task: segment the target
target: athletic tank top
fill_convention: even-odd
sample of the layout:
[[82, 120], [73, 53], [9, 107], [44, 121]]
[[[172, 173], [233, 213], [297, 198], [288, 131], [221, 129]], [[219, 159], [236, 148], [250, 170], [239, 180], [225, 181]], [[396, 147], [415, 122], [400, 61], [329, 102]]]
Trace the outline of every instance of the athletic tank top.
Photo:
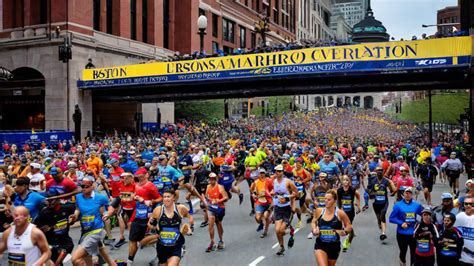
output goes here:
[[287, 185], [287, 178], [283, 178], [281, 183], [280, 184], [276, 178], [274, 181], [274, 194], [275, 192], [274, 201], [274, 205], [280, 207], [285, 207], [290, 205], [290, 201], [284, 203], [280, 203], [278, 198], [281, 197], [289, 197], [289, 192], [286, 185]]
[[374, 204], [378, 204], [382, 205], [387, 203], [388, 201], [388, 193], [387, 188], [389, 184], [389, 182], [386, 178], [382, 178], [382, 179], [380, 182], [377, 177], [376, 182], [374, 185], [374, 194], [375, 198]]
[[175, 204], [174, 204], [173, 208], [174, 208], [173, 218], [168, 218], [164, 212], [165, 208], [164, 206], [162, 207], [160, 217], [158, 221], [160, 239], [159, 237], [159, 244], [166, 246], [175, 246], [184, 243], [184, 238], [181, 234], [180, 231], [182, 218], [179, 213]]
[[347, 191], [345, 191], [343, 187], [339, 188], [337, 192], [338, 192], [338, 204], [339, 208], [343, 208], [341, 209], [346, 212], [353, 212], [354, 210], [354, 206], [355, 190], [350, 187], [350, 185]]
[[271, 203], [269, 199], [269, 193], [267, 189], [267, 180], [266, 178], [262, 180], [258, 179], [255, 180], [255, 186], [257, 197], [257, 203], [261, 205], [266, 205], [270, 203]]
[[339, 221], [338, 216], [338, 210], [339, 210], [336, 206], [334, 215], [330, 221], [327, 221], [323, 219], [326, 209], [327, 208], [324, 208], [318, 220], [318, 224], [320, 231], [320, 233], [316, 241], [324, 243], [333, 243], [340, 242], [340, 235], [333, 230], [342, 230], [343, 226], [341, 221]]
[[12, 226], [12, 230], [11, 230], [7, 240], [8, 244], [8, 262], [10, 266], [18, 266], [23, 265], [29, 266], [34, 264], [41, 256], [41, 252], [39, 248], [33, 244], [31, 237], [31, 231], [36, 226], [30, 223], [24, 233], [20, 236], [15, 236], [15, 230], [16, 226]]
[[214, 200], [218, 200], [223, 198], [223, 196], [220, 191], [219, 189], [219, 185], [217, 183], [214, 187], [210, 186], [208, 187], [207, 192], [207, 196], [210, 202], [209, 203], [209, 207], [216, 208], [225, 208], [224, 203], [214, 204], [212, 204], [213, 199]]
[[326, 190], [324, 187], [320, 186], [318, 186], [314, 191], [314, 197], [316, 200], [318, 209], [319, 208], [324, 208], [325, 206], [325, 200]]

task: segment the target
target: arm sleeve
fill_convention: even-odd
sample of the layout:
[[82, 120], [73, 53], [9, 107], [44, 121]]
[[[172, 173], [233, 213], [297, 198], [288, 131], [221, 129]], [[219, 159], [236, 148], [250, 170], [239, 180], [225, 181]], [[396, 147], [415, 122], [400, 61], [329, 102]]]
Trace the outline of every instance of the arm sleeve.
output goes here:
[[389, 217], [389, 222], [392, 223], [399, 225], [401, 225], [405, 222], [399, 218], [399, 213], [400, 213], [398, 205], [394, 205], [393, 209]]

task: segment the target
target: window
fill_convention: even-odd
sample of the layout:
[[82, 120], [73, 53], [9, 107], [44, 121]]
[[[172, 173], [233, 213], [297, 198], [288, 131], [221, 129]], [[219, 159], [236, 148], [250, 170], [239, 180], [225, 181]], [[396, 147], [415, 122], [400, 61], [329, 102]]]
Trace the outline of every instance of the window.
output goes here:
[[131, 0], [130, 3], [130, 13], [131, 11], [130, 21], [131, 39], [135, 40], [137, 39], [136, 34], [136, 0]]
[[227, 46], [223, 46], [223, 48], [224, 54], [228, 55], [231, 54], [232, 54], [233, 49], [232, 48]]
[[93, 3], [93, 29], [99, 31], [100, 29], [100, 0], [94, 0]]
[[254, 49], [256, 48], [256, 33], [252, 32], [251, 35], [251, 48]]
[[218, 37], [218, 15], [214, 14], [212, 14], [212, 36], [214, 37]]
[[279, 11], [275, 9], [273, 11], [273, 19], [274, 23], [279, 24]]
[[215, 54], [217, 53], [219, 49], [219, 45], [218, 43], [213, 41], [212, 44], [212, 53]]
[[223, 39], [226, 41], [234, 43], [234, 29], [235, 23], [231, 21], [224, 18], [222, 19], [223, 23]]
[[200, 8], [199, 9], [199, 16], [204, 15], [205, 17], [206, 13], [205, 10], [204, 10]]
[[260, 13], [261, 9], [260, 11], [261, 5], [260, 0], [255, 0], [256, 6], [255, 11], [256, 9], [256, 12]]
[[48, 15], [47, 17], [48, 11], [48, 7], [47, 0], [40, 0], [40, 10], [39, 19], [40, 19], [39, 23], [42, 24], [46, 24], [48, 20]]
[[169, 47], [169, 4], [169, 0], [163, 0], [163, 47], [168, 49]]
[[240, 48], [245, 48], [246, 46], [246, 31], [245, 27], [242, 27], [241, 25], [240, 30]]
[[147, 37], [148, 35], [148, 18], [147, 20], [148, 14], [148, 1], [146, 0], [142, 0], [142, 41], [145, 43], [149, 42]]
[[107, 0], [106, 5], [106, 21], [107, 25], [106, 30], [108, 34], [112, 34], [112, 24], [113, 4], [112, 6], [113, 1], [111, 0]]

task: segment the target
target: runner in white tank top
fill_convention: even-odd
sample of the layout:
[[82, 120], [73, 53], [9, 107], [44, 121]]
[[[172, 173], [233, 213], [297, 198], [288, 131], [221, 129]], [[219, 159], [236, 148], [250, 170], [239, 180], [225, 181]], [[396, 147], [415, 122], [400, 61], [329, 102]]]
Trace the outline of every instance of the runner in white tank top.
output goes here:
[[48, 262], [51, 255], [46, 238], [42, 231], [40, 230], [34, 225], [29, 222], [29, 210], [22, 206], [18, 206], [13, 212], [14, 224], [15, 225], [6, 230], [2, 238], [3, 240], [0, 244], [0, 255], [6, 250], [8, 250], [8, 265], [17, 266], [43, 265]]

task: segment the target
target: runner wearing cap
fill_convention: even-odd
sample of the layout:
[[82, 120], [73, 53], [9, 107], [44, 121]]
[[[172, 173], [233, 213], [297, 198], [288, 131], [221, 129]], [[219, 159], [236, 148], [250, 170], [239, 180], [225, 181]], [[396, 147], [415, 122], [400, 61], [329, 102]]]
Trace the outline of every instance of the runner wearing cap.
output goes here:
[[30, 190], [38, 192], [44, 192], [45, 190], [45, 184], [46, 182], [45, 177], [41, 172], [41, 165], [38, 163], [31, 163], [30, 166], [31, 173], [30, 182]]
[[414, 180], [410, 177], [409, 173], [409, 169], [402, 166], [401, 168], [400, 166], [400, 173], [401, 173], [396, 182], [397, 190], [397, 201], [401, 201], [403, 198], [403, 194], [406, 188], [410, 187], [414, 188], [415, 184]]
[[0, 256], [8, 249], [8, 265], [23, 265], [28, 266], [49, 264], [51, 255], [47, 240], [43, 232], [37, 228], [34, 224], [30, 223], [30, 218], [28, 209], [23, 206], [18, 206], [13, 211], [14, 225], [7, 229], [2, 236], [2, 241], [0, 241]]
[[136, 204], [134, 197], [136, 186], [133, 177], [131, 173], [126, 172], [121, 174], [120, 179], [120, 183], [117, 185], [119, 194], [114, 200], [117, 200], [118, 197], [120, 201], [120, 209], [117, 213], [117, 217], [119, 224], [120, 233], [118, 242], [114, 244], [114, 248], [119, 248], [127, 242], [124, 235], [125, 229], [125, 225], [127, 222], [128, 226], [126, 227], [130, 228], [131, 226], [130, 220], [133, 214]]
[[377, 223], [380, 230], [381, 231], [380, 240], [384, 240], [387, 238], [386, 233], [386, 214], [389, 206], [388, 191], [389, 189], [392, 194], [396, 192], [396, 188], [392, 181], [384, 176], [383, 168], [376, 168], [376, 177], [373, 183], [369, 183], [367, 188], [369, 193], [374, 200], [373, 204], [373, 208], [377, 219]]
[[[273, 217], [275, 221], [275, 230], [280, 248], [276, 254], [280, 256], [284, 254], [285, 250], [284, 245], [284, 236], [286, 232], [286, 229], [289, 225], [291, 229], [290, 221], [292, 214], [291, 206], [290, 205], [292, 199], [297, 197], [298, 192], [296, 187], [293, 182], [287, 178], [283, 176], [283, 169], [284, 169], [282, 165], [278, 165], [274, 168], [275, 172], [275, 176], [273, 182], [273, 188], [270, 192], [270, 194], [273, 198], [274, 210]], [[288, 244], [289, 248], [293, 246], [294, 238], [294, 231], [290, 229], [290, 238]]]
[[263, 229], [265, 230], [259, 237], [263, 238], [267, 235], [270, 224], [270, 216], [272, 200], [270, 193], [273, 188], [272, 180], [266, 177], [266, 171], [263, 167], [258, 169], [259, 174], [258, 178], [253, 182], [250, 187], [250, 192], [252, 196], [254, 202], [255, 210], [255, 220], [258, 224], [257, 233]]
[[432, 213], [430, 208], [429, 207], [422, 209], [422, 220], [415, 225], [414, 233], [414, 237], [416, 242], [415, 259], [415, 265], [420, 266], [427, 266], [429, 265], [434, 266], [435, 262], [435, 245], [437, 245], [439, 238], [438, 231], [436, 227], [432, 222], [431, 217]]
[[441, 171], [444, 171], [447, 175], [452, 192], [457, 198], [459, 195], [459, 177], [460, 175], [463, 171], [463, 166], [461, 162], [457, 157], [456, 159], [456, 152], [452, 152], [449, 159], [444, 162], [441, 166]]
[[[295, 161], [295, 167], [293, 170], [293, 181], [298, 191], [298, 196], [292, 202], [292, 207], [293, 211], [297, 213], [298, 220], [296, 228], [301, 228], [301, 216], [303, 212], [304, 214], [308, 210], [306, 202], [306, 190], [309, 186], [309, 182], [312, 180], [312, 176], [307, 170], [303, 168], [303, 159], [298, 157]], [[298, 201], [299, 207], [296, 207], [296, 201]]]
[[154, 184], [148, 181], [148, 171], [144, 168], [139, 168], [135, 174], [138, 179], [138, 183], [135, 184], [135, 195], [134, 199], [136, 202], [135, 209], [130, 220], [131, 223], [129, 237], [129, 250], [128, 263], [133, 263], [138, 247], [138, 242], [144, 239], [147, 228], [149, 214], [154, 205], [162, 201], [162, 197]]
[[440, 236], [438, 242], [436, 246], [437, 256], [437, 263], [439, 266], [446, 265], [451, 265], [455, 266], [459, 264], [464, 243], [461, 232], [457, 228], [453, 226], [456, 221], [456, 217], [453, 213], [449, 213], [444, 215], [443, 220], [443, 229], [438, 232]]
[[81, 189], [70, 179], [64, 178], [63, 172], [62, 172], [61, 168], [57, 167], [52, 167], [49, 172], [53, 178], [46, 182], [46, 190], [47, 194], [55, 198], [69, 200], [73, 196], [80, 193]]
[[70, 216], [74, 214], [75, 210], [75, 206], [70, 204], [60, 204], [60, 192], [57, 190], [48, 190], [47, 193], [46, 207], [42, 209], [37, 217], [34, 221], [34, 224], [45, 233], [48, 242], [51, 247], [51, 260], [57, 265], [61, 265], [67, 254], [71, 254], [74, 247], [73, 241], [69, 235], [69, 229], [70, 225], [68, 220]]
[[214, 223], [217, 227], [217, 229], [219, 240], [217, 247], [218, 250], [224, 249], [223, 233], [224, 233], [222, 222], [225, 215], [225, 203], [228, 199], [227, 193], [222, 185], [217, 183], [217, 175], [214, 173], [209, 173], [209, 184], [207, 187], [205, 195], [208, 203], [208, 208], [209, 224], [208, 226], [210, 238], [210, 243], [205, 252], [210, 252], [215, 250], [214, 233]]
[[459, 209], [454, 207], [454, 201], [453, 197], [451, 193], [443, 193], [441, 196], [442, 203], [434, 208], [432, 217], [434, 223], [437, 227], [438, 231], [442, 231], [444, 224], [444, 216], [448, 214], [458, 215]]
[[317, 164], [320, 166], [321, 172], [323, 172], [327, 174], [326, 181], [330, 184], [331, 188], [337, 188], [340, 182], [339, 177], [339, 169], [337, 165], [331, 160], [332, 155], [328, 153], [327, 153], [323, 155], [323, 159]]
[[81, 183], [82, 192], [76, 195], [76, 209], [73, 215], [69, 216], [69, 223], [72, 224], [78, 220], [81, 222], [81, 236], [78, 247], [73, 251], [72, 258], [73, 265], [92, 265], [92, 256], [96, 256], [100, 254], [109, 265], [115, 265], [115, 263], [108, 253], [103, 241], [106, 234], [104, 228], [105, 225], [103, 221], [108, 219], [114, 211], [113, 207], [109, 205], [109, 201], [107, 197], [95, 191], [95, 178], [92, 176], [85, 176]]
[[460, 197], [454, 201], [454, 205], [461, 211], [464, 211], [464, 205], [463, 207], [464, 199], [467, 197], [474, 197], [474, 182], [472, 179], [468, 179], [465, 183], [466, 193], [465, 195]]
[[412, 187], [406, 187], [403, 196], [403, 200], [397, 202], [394, 206], [389, 218], [389, 221], [392, 223], [397, 224], [397, 241], [400, 252], [399, 254], [400, 264], [404, 266], [406, 265], [406, 254], [409, 247], [410, 249], [410, 265], [414, 264], [415, 258], [416, 241], [413, 236], [415, 226], [416, 222], [416, 215], [421, 215], [423, 208], [420, 204], [413, 199], [413, 192], [414, 192]]

